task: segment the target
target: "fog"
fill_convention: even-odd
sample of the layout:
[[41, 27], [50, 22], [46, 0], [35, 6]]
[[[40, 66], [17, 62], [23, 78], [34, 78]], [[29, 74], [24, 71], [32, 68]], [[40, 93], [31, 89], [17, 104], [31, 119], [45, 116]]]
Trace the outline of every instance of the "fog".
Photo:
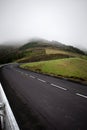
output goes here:
[[4, 44], [9, 43], [15, 44], [20, 43], [20, 44], [29, 40], [32, 38], [41, 38], [49, 40], [53, 40], [61, 42], [65, 44], [73, 45], [78, 47], [87, 49], [87, 0], [0, 0], [0, 44]]

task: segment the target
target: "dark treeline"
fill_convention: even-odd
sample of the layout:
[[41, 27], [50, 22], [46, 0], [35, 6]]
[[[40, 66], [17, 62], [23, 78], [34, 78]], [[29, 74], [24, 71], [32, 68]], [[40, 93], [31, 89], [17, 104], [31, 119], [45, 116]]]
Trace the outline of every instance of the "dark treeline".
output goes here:
[[23, 57], [23, 53], [20, 53], [18, 50], [18, 48], [10, 46], [1, 46], [0, 49], [0, 64], [2, 64], [12, 62], [16, 60], [17, 59], [19, 59]]

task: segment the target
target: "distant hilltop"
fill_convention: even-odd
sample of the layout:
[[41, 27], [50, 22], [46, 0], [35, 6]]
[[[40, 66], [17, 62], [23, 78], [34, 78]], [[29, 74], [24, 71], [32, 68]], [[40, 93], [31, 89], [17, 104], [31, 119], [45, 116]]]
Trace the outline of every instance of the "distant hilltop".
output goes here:
[[12, 62], [16, 61], [17, 62], [31, 62], [44, 60], [55, 59], [70, 57], [76, 56], [79, 55], [85, 55], [87, 54], [83, 51], [75, 47], [63, 44], [59, 42], [55, 41], [50, 41], [42, 39], [31, 39], [31, 40], [23, 45], [19, 46], [17, 44], [13, 46], [11, 44], [9, 45], [5, 44], [7, 45], [0, 45], [0, 64]]
[[78, 48], [74, 47], [70, 45], [66, 45], [62, 43], [55, 41], [50, 41], [42, 39], [35, 39], [37, 40], [33, 39], [32, 40], [25, 44], [21, 47], [20, 48], [21, 50], [30, 48], [34, 47], [32, 48], [39, 47], [53, 47], [63, 50], [67, 51], [74, 52], [82, 54], [84, 54], [86, 53]]

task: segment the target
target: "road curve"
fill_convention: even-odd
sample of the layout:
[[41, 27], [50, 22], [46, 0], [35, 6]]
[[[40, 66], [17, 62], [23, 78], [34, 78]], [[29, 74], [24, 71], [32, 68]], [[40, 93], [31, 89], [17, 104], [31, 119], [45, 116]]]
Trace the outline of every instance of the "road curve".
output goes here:
[[0, 73], [0, 79], [7, 96], [13, 110], [14, 114], [16, 117], [21, 130], [40, 130], [46, 130], [44, 129], [51, 130], [87, 130], [87, 86], [75, 83], [62, 79], [60, 79], [44, 75], [21, 69], [15, 64], [11, 64], [5, 66], [1, 68]]

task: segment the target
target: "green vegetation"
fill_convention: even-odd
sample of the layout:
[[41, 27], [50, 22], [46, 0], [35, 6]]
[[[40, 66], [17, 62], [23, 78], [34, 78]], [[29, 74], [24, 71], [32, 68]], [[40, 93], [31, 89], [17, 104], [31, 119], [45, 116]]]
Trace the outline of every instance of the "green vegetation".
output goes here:
[[43, 40], [34, 40], [30, 41], [30, 42], [26, 44], [21, 47], [20, 46], [20, 50], [25, 50], [29, 48], [34, 48], [34, 49], [38, 47], [43, 48], [51, 47], [52, 48], [56, 48], [57, 49], [66, 51], [80, 54], [84, 55], [85, 53], [81, 50], [77, 48], [72, 46], [68, 46], [59, 42], [55, 41], [49, 42], [51, 41]]
[[28, 55], [18, 60], [17, 61], [17, 62], [22, 63], [30, 62], [41, 61], [46, 61], [52, 59], [60, 59], [65, 58], [74, 57], [67, 54], [46, 54], [42, 52], [41, 54], [38, 54], [39, 52], [38, 50], [38, 53], [37, 52], [33, 53], [31, 53]]
[[35, 40], [28, 43], [20, 47], [16, 46], [0, 46], [0, 64], [12, 62], [16, 62], [14, 61], [21, 63], [31, 62], [40, 61], [46, 60], [59, 59], [65, 58], [76, 57], [85, 57], [85, 53], [79, 49], [72, 46], [68, 46], [58, 42], [52, 41], [52, 42], [45, 40], [41, 40], [41, 39], [39, 40]]
[[87, 60], [79, 58], [64, 58], [66, 59], [53, 60], [45, 61], [30, 63], [25, 64], [21, 65], [21, 67], [27, 69], [38, 72], [51, 75], [53, 76], [62, 77], [69, 78], [74, 80], [87, 81]]
[[84, 56], [85, 54], [85, 53], [77, 48], [76, 48], [72, 46], [68, 46], [58, 42], [53, 41], [51, 42], [44, 40], [35, 40], [37, 41], [32, 41], [26, 44], [20, 48], [19, 47], [19, 51], [23, 54], [23, 57], [17, 60], [17, 62], [22, 63], [30, 62], [41, 61], [51, 60], [56, 59], [60, 59], [73, 57]]
[[20, 51], [23, 55], [24, 56], [16, 61], [20, 63], [32, 62], [39, 61], [43, 61], [55, 59], [60, 59], [74, 57], [80, 57], [84, 56], [84, 55], [77, 53], [79, 52], [74, 52], [66, 51], [66, 48], [64, 51], [64, 47], [60, 49], [60, 46], [58, 49], [57, 45], [54, 45], [50, 44], [52, 45], [45, 43], [40, 44], [42, 43], [37, 43], [33, 42], [35, 43], [29, 43], [23, 46], [19, 49]]
[[5, 46], [1, 48], [0, 49], [0, 64], [5, 64], [6, 63], [13, 62], [18, 59], [22, 58], [24, 56], [23, 53], [20, 52], [19, 53], [18, 48], [9, 46]]
[[[46, 48], [45, 50], [47, 55], [54, 54], [59, 54], [68, 55], [70, 57], [78, 57], [82, 56], [82, 54], [77, 54], [79, 53], [75, 52], [76, 53], [68, 51], [57, 49], [59, 48]], [[85, 55], [83, 55], [83, 56], [84, 56]]]
[[[23, 68], [38, 72], [55, 76], [59, 77], [63, 77], [76, 80], [80, 80], [81, 82], [86, 81], [87, 83], [87, 54], [83, 51], [79, 49], [72, 46], [68, 46], [61, 43], [60, 42], [43, 40], [39, 39], [40, 40], [33, 40], [24, 45], [20, 47], [16, 46], [0, 46], [0, 64], [12, 62], [24, 63], [31, 63], [30, 64], [21, 65]], [[30, 62], [35, 62], [33, 63]]]

